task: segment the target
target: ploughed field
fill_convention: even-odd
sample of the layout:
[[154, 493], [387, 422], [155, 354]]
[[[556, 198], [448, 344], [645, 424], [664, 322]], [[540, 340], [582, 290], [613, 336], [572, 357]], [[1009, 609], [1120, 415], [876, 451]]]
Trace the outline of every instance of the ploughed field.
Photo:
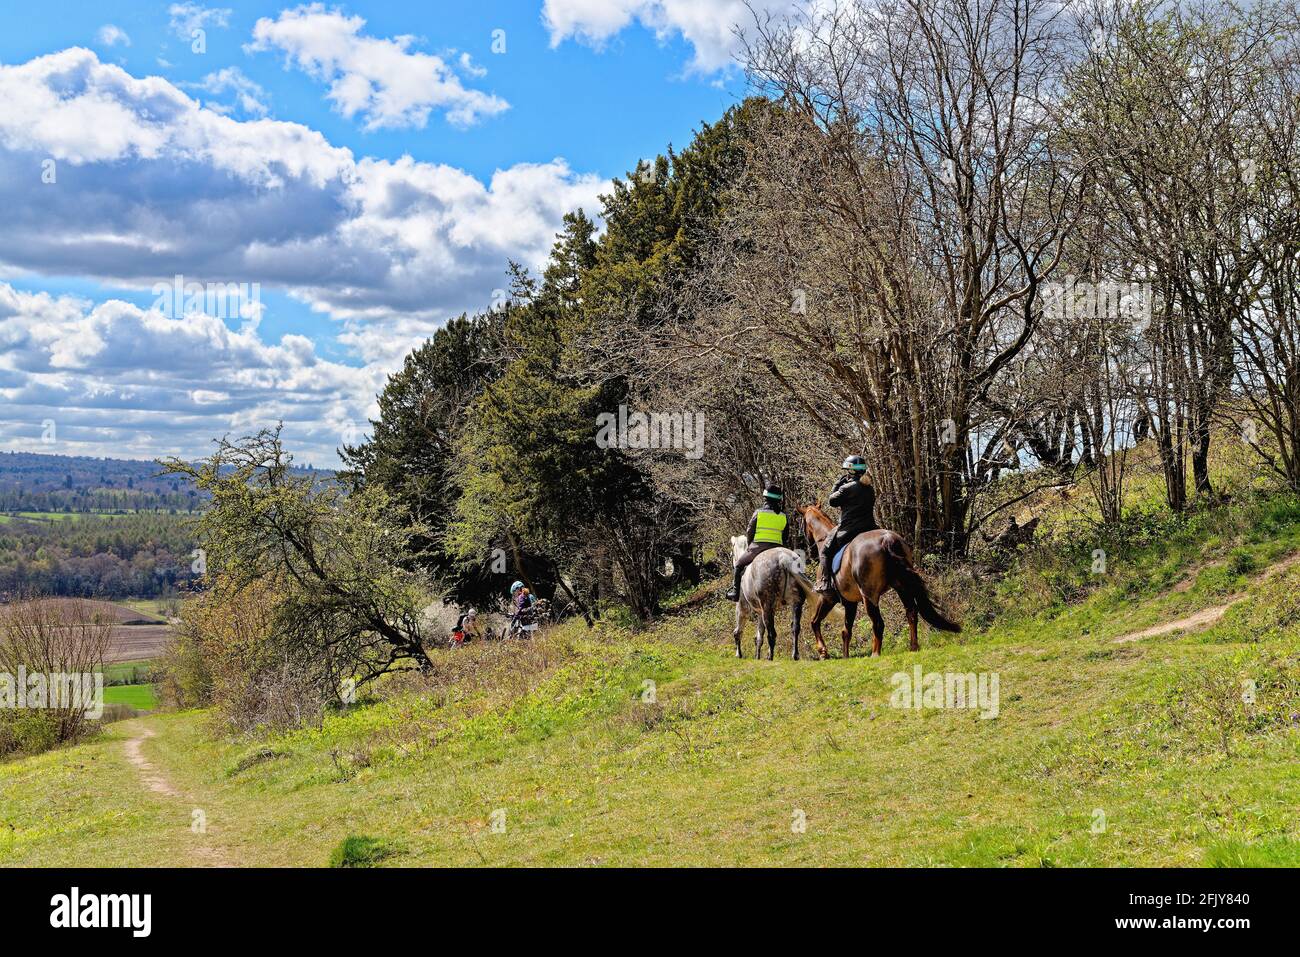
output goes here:
[[107, 663], [137, 661], [156, 657], [162, 653], [172, 633], [172, 627], [166, 624], [158, 625], [127, 625], [115, 626], [112, 633], [109, 651], [105, 659]]
[[112, 624], [109, 648], [105, 658], [106, 663], [137, 661], [153, 658], [162, 653], [172, 633], [172, 627], [164, 618], [123, 605], [104, 601], [62, 598], [51, 600], [58, 604], [70, 607], [79, 604], [88, 606], [92, 615]]

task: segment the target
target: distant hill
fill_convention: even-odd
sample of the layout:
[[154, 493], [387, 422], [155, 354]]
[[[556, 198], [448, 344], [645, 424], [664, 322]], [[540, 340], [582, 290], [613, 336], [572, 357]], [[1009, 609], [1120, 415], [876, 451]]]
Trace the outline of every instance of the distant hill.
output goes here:
[[[196, 544], [191, 520], [206, 506], [207, 496], [179, 477], [162, 474], [156, 462], [0, 451], [0, 602], [7, 597], [32, 594], [106, 599], [167, 598], [190, 587], [196, 575], [192, 565]], [[304, 469], [297, 472], [331, 478], [332, 471]]]
[[[86, 513], [132, 511], [195, 511], [202, 507], [205, 496], [178, 476], [164, 475], [156, 462], [148, 461], [44, 454], [27, 452], [0, 452], [0, 512], [63, 512]], [[308, 468], [299, 470], [304, 474], [317, 471]]]
[[154, 462], [15, 452], [0, 453], [0, 512], [50, 512], [159, 511], [188, 511], [198, 509], [200, 502], [199, 492], [174, 476], [161, 476], [159, 466]]

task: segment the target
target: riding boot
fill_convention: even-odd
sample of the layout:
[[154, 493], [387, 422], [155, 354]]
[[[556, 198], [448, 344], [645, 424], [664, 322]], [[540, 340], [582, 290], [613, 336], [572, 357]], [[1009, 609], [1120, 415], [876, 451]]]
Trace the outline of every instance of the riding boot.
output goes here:
[[826, 594], [833, 593], [834, 589], [832, 580], [833, 576], [831, 568], [833, 556], [830, 554], [829, 547], [831, 541], [829, 537], [819, 553], [819, 568], [818, 577], [814, 587], [815, 591]]
[[725, 598], [730, 601], [738, 601], [739, 597], [740, 583], [744, 573], [746, 566], [738, 566], [734, 568], [733, 577], [733, 583], [731, 589], [726, 593]]

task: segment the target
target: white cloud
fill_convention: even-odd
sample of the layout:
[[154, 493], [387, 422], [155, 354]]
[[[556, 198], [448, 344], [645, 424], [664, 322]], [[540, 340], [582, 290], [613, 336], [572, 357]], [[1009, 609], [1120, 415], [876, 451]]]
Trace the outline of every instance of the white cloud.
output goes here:
[[357, 164], [357, 178], [348, 194], [355, 203], [355, 216], [340, 228], [338, 236], [345, 248], [378, 254], [386, 265], [382, 289], [353, 288], [345, 292], [326, 287], [319, 290], [320, 304], [337, 315], [364, 317], [395, 309], [426, 317], [458, 308], [431, 287], [431, 276], [446, 289], [474, 289], [474, 298], [459, 308], [487, 308], [492, 289], [505, 283], [504, 263], [512, 258], [534, 266], [544, 262], [564, 213], [580, 205], [593, 211], [607, 183], [591, 176], [576, 176], [562, 159], [543, 164], [521, 164], [495, 173], [488, 184], [454, 167], [418, 162], [407, 156], [395, 161], [364, 159]]
[[[269, 111], [265, 101], [267, 97], [265, 90], [258, 84], [249, 78], [237, 67], [227, 67], [215, 72], [207, 74], [198, 84], [182, 84], [188, 88], [196, 89], [217, 96], [233, 93], [234, 101], [234, 108], [245, 115], [254, 116], [264, 116]], [[231, 106], [209, 100], [201, 104], [207, 108], [226, 115], [232, 111]]]
[[487, 69], [476, 64], [469, 52], [460, 52], [458, 59], [460, 67], [466, 74], [477, 78], [481, 78], [487, 75], [488, 71]]
[[[6, 417], [27, 425], [13, 440], [34, 441], [41, 411], [73, 415], [86, 440], [113, 446], [114, 410], [123, 410], [122, 426], [164, 442], [195, 432], [210, 435], [280, 416], [294, 423], [304, 448], [333, 448], [327, 431], [363, 417], [386, 372], [450, 316], [489, 307], [512, 259], [535, 268], [543, 263], [565, 212], [579, 206], [594, 214], [608, 182], [575, 172], [561, 159], [500, 169], [486, 182], [446, 164], [356, 157], [303, 125], [264, 118], [240, 120], [204, 107], [163, 77], [136, 78], [85, 49], [70, 49], [0, 70], [0, 206], [8, 210], [0, 239], [0, 278], [40, 274], [91, 277], [125, 288], [147, 289], [178, 274], [197, 281], [261, 283], [264, 292], [283, 290], [336, 321], [337, 343], [365, 364], [361, 372], [319, 360], [309, 340], [290, 336], [273, 345], [261, 342], [255, 316], [232, 332], [217, 320], [167, 320], [120, 302], [94, 304], [8, 292], [10, 315], [41, 320], [12, 322], [0, 306], [0, 446], [6, 441]], [[327, 401], [304, 383], [315, 376], [336, 393]], [[46, 161], [55, 160], [55, 183], [41, 182]]]
[[[0, 282], [0, 400], [6, 412], [0, 421], [0, 445], [36, 451], [120, 456], [125, 446], [135, 455], [200, 454], [211, 450], [209, 439], [228, 433], [240, 434], [283, 421], [290, 445], [304, 458], [329, 467], [349, 423], [361, 428], [375, 412], [374, 395], [383, 382], [383, 369], [375, 365], [359, 368], [326, 361], [317, 356], [313, 344], [302, 336], [286, 335], [277, 343], [263, 342], [253, 328], [232, 331], [220, 320], [200, 314], [171, 318], [116, 299], [95, 304], [82, 299], [24, 292]], [[51, 445], [39, 440], [46, 420], [54, 422], [56, 441]]]
[[570, 37], [598, 48], [636, 21], [663, 41], [678, 34], [691, 44], [694, 54], [690, 69], [703, 73], [712, 73], [735, 66], [734, 57], [739, 48], [735, 30], [753, 27], [755, 14], [793, 12], [799, 5], [798, 0], [641, 0], [544, 0], [543, 19], [550, 32], [553, 47]]
[[97, 41], [104, 46], [111, 47], [120, 44], [127, 46], [131, 45], [130, 37], [123, 29], [113, 24], [106, 24], [100, 28], [97, 34]]
[[195, 30], [228, 27], [232, 10], [228, 8], [206, 8], [197, 2], [173, 3], [169, 8], [169, 29], [178, 37], [187, 41], [191, 40]]
[[426, 127], [431, 110], [440, 110], [453, 125], [467, 126], [509, 108], [502, 98], [464, 87], [453, 69], [438, 56], [411, 50], [417, 39], [407, 35], [384, 39], [361, 35], [366, 20], [331, 10], [318, 3], [282, 11], [277, 19], [260, 18], [255, 25], [249, 51], [280, 50], [286, 55], [287, 61], [329, 87], [327, 97], [344, 117], [362, 116], [366, 129]]
[[[136, 78], [80, 48], [0, 69], [0, 203], [10, 210], [0, 237], [0, 265], [55, 274], [84, 274], [124, 284], [147, 285], [178, 273], [224, 281], [256, 281], [285, 288], [338, 317], [376, 318], [401, 313], [433, 318], [484, 305], [511, 258], [536, 266], [543, 261], [564, 212], [579, 204], [594, 213], [606, 181], [573, 172], [563, 160], [499, 169], [487, 184], [456, 168], [411, 160], [360, 160], [302, 125], [268, 119], [238, 120], [204, 108], [162, 77]], [[39, 176], [47, 157], [57, 164], [57, 183], [42, 186]]]

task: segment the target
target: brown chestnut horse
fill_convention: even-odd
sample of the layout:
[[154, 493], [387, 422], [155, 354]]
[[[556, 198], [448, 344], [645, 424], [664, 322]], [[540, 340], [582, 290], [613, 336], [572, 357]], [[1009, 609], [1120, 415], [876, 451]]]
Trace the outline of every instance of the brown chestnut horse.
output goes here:
[[[890, 530], [874, 530], [859, 534], [844, 546], [841, 564], [834, 581], [839, 596], [820, 594], [811, 624], [820, 656], [825, 659], [828, 655], [820, 625], [840, 598], [844, 603], [844, 626], [842, 634], [844, 657], [849, 658], [852, 630], [859, 602], [865, 602], [873, 627], [873, 655], [881, 656], [884, 624], [878, 605], [883, 594], [892, 588], [898, 593], [906, 612], [910, 631], [910, 651], [920, 650], [916, 631], [918, 614], [934, 629], [960, 633], [960, 624], [949, 619], [935, 607], [924, 580], [913, 564], [911, 549], [901, 536]], [[802, 517], [806, 531], [819, 550], [835, 524], [817, 504], [795, 509]]]

